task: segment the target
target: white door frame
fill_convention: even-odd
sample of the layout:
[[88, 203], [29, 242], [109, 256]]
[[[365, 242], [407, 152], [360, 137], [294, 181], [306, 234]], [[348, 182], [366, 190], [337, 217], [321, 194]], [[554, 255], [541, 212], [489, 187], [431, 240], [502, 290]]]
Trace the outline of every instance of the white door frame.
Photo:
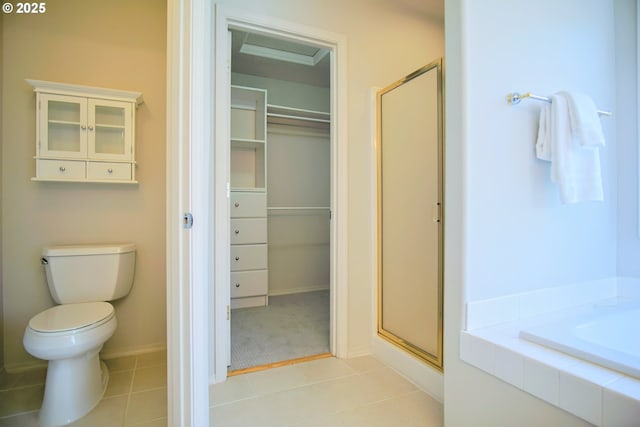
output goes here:
[[[166, 180], [167, 208], [166, 212], [167, 278], [167, 339], [168, 373], [167, 378], [168, 426], [199, 427], [209, 425], [208, 370], [209, 349], [208, 336], [208, 292], [210, 280], [209, 253], [209, 222], [210, 210], [207, 197], [200, 196], [209, 194], [211, 145], [211, 104], [213, 97], [211, 86], [212, 65], [211, 48], [213, 11], [209, 0], [167, 0], [167, 105]], [[194, 220], [193, 228], [186, 228], [183, 223], [184, 213], [192, 213]]]
[[274, 36], [285, 37], [293, 41], [325, 47], [331, 50], [331, 99], [330, 103], [332, 115], [331, 142], [331, 207], [332, 211], [331, 230], [331, 316], [331, 352], [338, 357], [347, 357], [347, 235], [346, 231], [347, 215], [347, 139], [346, 38], [340, 35], [268, 17], [251, 15], [246, 11], [216, 4], [215, 55], [214, 148], [214, 203], [212, 219], [215, 227], [211, 243], [215, 256], [214, 291], [210, 296], [210, 304], [215, 307], [210, 339], [214, 344], [214, 354], [211, 367], [211, 383], [225, 381], [227, 371], [227, 360], [230, 332], [227, 310], [229, 295], [229, 160], [230, 65], [229, 60], [230, 50], [229, 27]]
[[[218, 80], [213, 88], [211, 78], [221, 65], [215, 63], [214, 46], [220, 51], [214, 40], [223, 40], [218, 35], [220, 27], [226, 29], [230, 23], [254, 26], [272, 34], [283, 34], [330, 47], [333, 57], [331, 74], [333, 123], [332, 132], [332, 201], [333, 215], [331, 240], [338, 243], [332, 253], [332, 330], [336, 331], [332, 338], [332, 347], [337, 357], [346, 357], [347, 353], [347, 201], [347, 134], [346, 39], [338, 35], [271, 19], [252, 17], [240, 12], [218, 7], [214, 21], [211, 0], [167, 0], [167, 227], [166, 231], [167, 263], [168, 424], [172, 426], [197, 427], [209, 425], [209, 379], [221, 381], [226, 377], [226, 357], [215, 358], [222, 337], [219, 325], [226, 323], [226, 310], [218, 310], [215, 304], [218, 288], [213, 286], [220, 272], [215, 253], [221, 254], [220, 247], [216, 247], [216, 232], [226, 232], [215, 218], [228, 192], [214, 161], [222, 144], [214, 144], [221, 136], [214, 124], [221, 123], [220, 106], [214, 105]], [[193, 229], [183, 228], [182, 215], [189, 211], [194, 217]], [[218, 197], [222, 186], [225, 197]]]

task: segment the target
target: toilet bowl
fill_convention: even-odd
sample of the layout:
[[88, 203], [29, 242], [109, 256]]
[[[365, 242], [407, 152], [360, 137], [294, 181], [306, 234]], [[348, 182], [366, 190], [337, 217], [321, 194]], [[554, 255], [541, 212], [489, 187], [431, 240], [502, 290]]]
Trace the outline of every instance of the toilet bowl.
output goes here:
[[92, 302], [60, 305], [44, 311], [32, 318], [25, 332], [23, 342], [26, 350], [35, 357], [49, 361], [46, 381], [45, 394], [40, 413], [40, 422], [44, 427], [65, 425], [82, 417], [92, 410], [103, 397], [108, 381], [108, 371], [105, 365], [100, 362], [98, 355], [105, 341], [111, 337], [115, 331], [117, 322], [112, 305], [106, 302]]
[[100, 361], [99, 354], [104, 344], [115, 332], [117, 323], [113, 306], [108, 302], [128, 295], [133, 283], [135, 260], [135, 244], [123, 244], [54, 246], [43, 249], [41, 261], [45, 268], [47, 283], [50, 293], [57, 305], [35, 315], [25, 329], [23, 343], [27, 352], [36, 357], [48, 361], [48, 365], [44, 397], [39, 416], [40, 425], [44, 427], [64, 426], [81, 418], [93, 409], [102, 399], [108, 383], [109, 374], [106, 365]]

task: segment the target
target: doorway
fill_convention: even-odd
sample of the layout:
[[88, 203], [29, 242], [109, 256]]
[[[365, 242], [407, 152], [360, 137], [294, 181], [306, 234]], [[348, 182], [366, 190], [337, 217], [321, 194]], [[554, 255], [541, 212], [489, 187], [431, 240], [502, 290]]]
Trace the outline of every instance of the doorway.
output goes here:
[[329, 49], [263, 34], [231, 28], [230, 145], [230, 241], [230, 349], [229, 374], [249, 371], [330, 353], [330, 276], [331, 156], [330, 69], [331, 57]]
[[[221, 7], [217, 14], [215, 86], [216, 90], [214, 204], [216, 237], [213, 242], [216, 265], [212, 298], [212, 328], [214, 348], [212, 382], [223, 381], [232, 362], [232, 348], [243, 325], [232, 325], [242, 311], [280, 307], [279, 300], [293, 299], [299, 296], [326, 300], [316, 319], [325, 331], [325, 350], [338, 357], [346, 355], [346, 230], [339, 225], [346, 220], [346, 148], [338, 142], [346, 139], [346, 95], [338, 94], [336, 83], [345, 79], [345, 71], [336, 64], [345, 64], [344, 39], [334, 34], [312, 31], [305, 36], [287, 29], [280, 22], [272, 26], [253, 22], [245, 17], [232, 17]], [[233, 194], [242, 189], [253, 195], [265, 191], [265, 218], [268, 230], [266, 239], [238, 241], [235, 226], [235, 219], [261, 219], [262, 213], [251, 213], [249, 217], [233, 217]], [[326, 84], [315, 86], [305, 79], [317, 78], [300, 72], [301, 67], [310, 66], [281, 60], [275, 76], [256, 75], [271, 59], [261, 54], [293, 49], [298, 59], [314, 49], [325, 51], [311, 60], [326, 64], [322, 75]], [[233, 250], [233, 244], [252, 246], [267, 244], [267, 266], [231, 269], [238, 256]], [[266, 269], [267, 290], [237, 295], [234, 291], [245, 284], [236, 281], [238, 273]], [[240, 59], [233, 60], [232, 52], [244, 43], [260, 53], [251, 61], [253, 68], [242, 70]], [[253, 91], [265, 93], [264, 112], [256, 104], [255, 98], [234, 94]], [[240, 119], [240, 132], [251, 129], [252, 135], [233, 136], [238, 131], [233, 116], [249, 116], [250, 125]], [[309, 198], [313, 182], [323, 181], [323, 190]], [[286, 188], [281, 185], [293, 172], [298, 175]], [[277, 339], [264, 339], [267, 345], [271, 340], [276, 349], [283, 347]], [[304, 90], [292, 91], [292, 87], [313, 92], [310, 96], [300, 96]], [[293, 304], [299, 307], [314, 303], [304, 300]], [[263, 120], [254, 118], [264, 113], [264, 129], [259, 129]], [[286, 161], [305, 157], [312, 161]], [[306, 155], [301, 147], [314, 148]], [[233, 111], [234, 106], [244, 107], [244, 111]], [[320, 157], [327, 165], [318, 168]], [[238, 140], [235, 154], [232, 139]], [[264, 148], [259, 141], [264, 138]]]

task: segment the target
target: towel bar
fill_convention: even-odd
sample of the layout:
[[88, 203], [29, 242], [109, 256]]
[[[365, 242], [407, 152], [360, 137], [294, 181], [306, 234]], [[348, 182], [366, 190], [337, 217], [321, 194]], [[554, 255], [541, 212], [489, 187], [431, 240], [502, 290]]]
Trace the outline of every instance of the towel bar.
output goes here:
[[[507, 102], [511, 104], [511, 105], [515, 105], [519, 104], [521, 100], [525, 98], [529, 98], [550, 103], [551, 99], [547, 97], [536, 95], [529, 92], [522, 94], [514, 92], [507, 95]], [[612, 112], [604, 110], [597, 110], [598, 114], [606, 116], [612, 116]]]

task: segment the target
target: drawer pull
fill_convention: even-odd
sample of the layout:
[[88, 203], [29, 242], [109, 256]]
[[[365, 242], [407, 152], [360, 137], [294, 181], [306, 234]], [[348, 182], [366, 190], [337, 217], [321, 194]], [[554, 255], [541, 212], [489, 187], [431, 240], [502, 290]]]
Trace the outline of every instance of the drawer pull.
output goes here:
[[240, 257], [238, 256], [236, 256], [235, 259], [235, 261], [239, 261]]
[[64, 173], [66, 170], [66, 168], [62, 166], [60, 166], [59, 169], [59, 171]]
[[114, 173], [113, 172], [113, 170], [114, 169], [111, 168], [107, 169], [107, 172], [110, 174]]
[[237, 288], [241, 287], [240, 286], [240, 283], [236, 283], [235, 286]]
[[236, 229], [235, 232], [236, 235], [238, 235], [240, 231]]
[[239, 202], [235, 202], [234, 206], [237, 208], [240, 206]]

